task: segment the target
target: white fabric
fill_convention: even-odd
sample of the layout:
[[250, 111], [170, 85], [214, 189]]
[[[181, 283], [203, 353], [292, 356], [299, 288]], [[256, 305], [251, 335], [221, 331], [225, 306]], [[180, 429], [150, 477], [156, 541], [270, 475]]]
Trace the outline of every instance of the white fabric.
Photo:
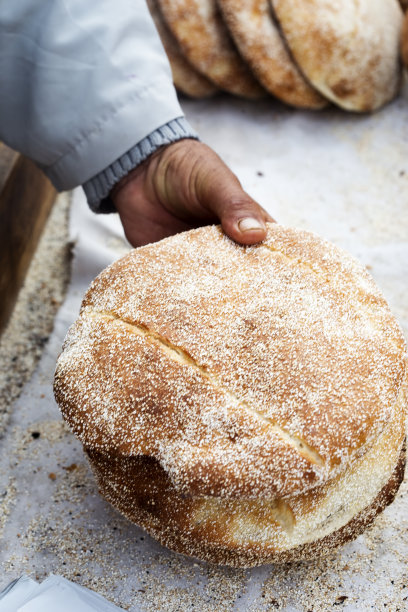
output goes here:
[[0, 0], [0, 138], [38, 163], [60, 191], [83, 183], [104, 169], [150, 133], [182, 114], [172, 82], [170, 68], [144, 0], [100, 0], [96, 3], [85, 0]]

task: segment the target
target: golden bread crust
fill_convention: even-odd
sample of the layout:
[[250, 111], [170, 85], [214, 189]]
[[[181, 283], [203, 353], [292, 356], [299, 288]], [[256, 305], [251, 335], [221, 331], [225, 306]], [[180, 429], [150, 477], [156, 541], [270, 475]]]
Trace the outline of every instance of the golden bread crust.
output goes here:
[[158, 0], [164, 18], [169, 28], [177, 40], [181, 50], [188, 61], [200, 72], [217, 85], [221, 89], [239, 96], [252, 99], [263, 97], [265, 92], [240, 56], [222, 19], [215, 0]]
[[312, 234], [271, 224], [264, 244], [253, 247], [241, 248], [225, 237], [218, 227], [200, 228], [136, 250], [108, 267], [93, 283], [84, 300], [80, 317], [69, 333], [56, 372], [55, 391], [64, 416], [87, 447], [125, 455], [149, 455], [157, 458], [182, 493], [231, 497], [296, 495], [332, 479], [372, 444], [390, 418], [405, 374], [406, 360], [403, 334], [370, 275], [352, 257]]
[[215, 225], [196, 229], [135, 250], [108, 267], [95, 280], [85, 296], [79, 318], [68, 333], [55, 373], [55, 396], [68, 423], [86, 448], [103, 494], [118, 509], [172, 549], [216, 562], [242, 566], [293, 559], [324, 552], [356, 534], [393, 496], [398, 478], [394, 473], [405, 434], [407, 403], [405, 394], [407, 359], [403, 335], [382, 295], [365, 268], [345, 252], [313, 234], [270, 223], [264, 243], [245, 248], [234, 243]]
[[403, 13], [397, 0], [345, 0], [333, 2], [333, 0], [270, 0], [279, 24], [294, 58], [301, 70], [312, 85], [326, 97], [345, 109], [353, 111], [372, 111], [389, 102], [397, 93], [400, 82], [399, 42]]
[[[348, 501], [347, 495], [336, 500], [336, 508], [324, 518], [323, 523], [327, 524], [326, 534], [316, 533], [312, 528], [303, 543], [290, 546], [290, 537], [298, 519], [307, 520], [317, 505], [326, 503], [328, 495], [332, 494], [333, 484], [319, 489], [308, 496], [289, 500], [243, 500], [235, 504], [221, 499], [212, 507], [207, 507], [207, 500], [180, 496], [157, 461], [147, 457], [110, 457], [105, 454], [89, 450], [88, 456], [102, 495], [115, 507], [130, 520], [141, 526], [164, 545], [178, 552], [214, 563], [239, 567], [249, 567], [269, 563], [284, 563], [325, 556], [339, 546], [359, 536], [395, 497], [404, 476], [406, 450], [404, 445], [393, 449], [393, 467], [385, 466], [385, 480], [375, 494], [362, 499], [358, 492], [359, 504], [336, 524], [336, 515]], [[356, 480], [358, 489], [363, 489], [364, 478], [371, 477], [364, 469]], [[401, 428], [397, 426], [399, 439]], [[372, 458], [367, 463], [369, 468]]]
[[169, 60], [172, 71], [173, 80], [174, 84], [178, 91], [192, 98], [200, 98], [212, 96], [216, 93], [217, 89], [209, 80], [194, 69], [183, 56], [176, 40], [168, 28], [161, 13], [157, 0], [148, 0], [147, 3], [156, 27]]
[[240, 0], [218, 0], [225, 21], [234, 40], [241, 53], [262, 85], [269, 92], [284, 102], [298, 107], [312, 109], [320, 109], [328, 105], [328, 101], [317, 92], [304, 78], [293, 61], [272, 18], [268, 0], [251, 0], [244, 3]]

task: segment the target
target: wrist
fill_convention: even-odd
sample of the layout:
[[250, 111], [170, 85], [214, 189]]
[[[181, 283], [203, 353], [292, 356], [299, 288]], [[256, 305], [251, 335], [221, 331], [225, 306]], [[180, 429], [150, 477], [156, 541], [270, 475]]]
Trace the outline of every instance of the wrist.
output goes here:
[[109, 166], [82, 185], [90, 207], [95, 213], [108, 213], [116, 211], [112, 196], [116, 195], [115, 186], [123, 180], [159, 150], [168, 145], [183, 139], [199, 139], [196, 134], [184, 117], [179, 117], [162, 126], [146, 137]]
[[151, 165], [156, 158], [158, 158], [166, 147], [167, 146], [162, 146], [153, 153], [146, 159], [140, 164], [131, 170], [116, 183], [111, 190], [109, 194], [109, 199], [115, 204], [120, 192], [121, 193], [130, 183], [135, 183], [141, 176], [146, 174], [147, 170]]

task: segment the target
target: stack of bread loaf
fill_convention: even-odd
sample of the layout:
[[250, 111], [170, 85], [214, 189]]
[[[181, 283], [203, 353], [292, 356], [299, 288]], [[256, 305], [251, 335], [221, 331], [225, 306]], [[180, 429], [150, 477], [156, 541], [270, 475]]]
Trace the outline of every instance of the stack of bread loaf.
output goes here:
[[315, 0], [147, 0], [170, 62], [175, 85], [181, 93], [198, 98], [209, 96], [218, 91], [225, 91], [245, 98], [254, 99], [271, 94], [287, 104], [306, 109], [320, 109], [332, 103], [350, 111], [373, 111], [390, 101], [398, 91], [401, 75], [400, 40], [405, 0]]
[[84, 299], [79, 318], [69, 332], [56, 369], [55, 394], [65, 418], [84, 445], [103, 495], [122, 513], [172, 549], [214, 562], [240, 567], [302, 559], [324, 554], [362, 532], [395, 496], [404, 474], [407, 359], [403, 334], [368, 271], [342, 250], [310, 233], [270, 224], [265, 242], [248, 248], [234, 244], [215, 226], [196, 229], [135, 250], [110, 266], [94, 281]]

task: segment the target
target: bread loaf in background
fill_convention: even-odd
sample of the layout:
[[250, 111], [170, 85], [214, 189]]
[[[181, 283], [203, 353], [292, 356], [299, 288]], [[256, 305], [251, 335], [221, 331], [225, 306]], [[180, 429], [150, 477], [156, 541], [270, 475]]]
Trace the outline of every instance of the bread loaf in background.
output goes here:
[[405, 1], [391, 0], [251, 0], [242, 3], [237, 0], [149, 0], [149, 4], [165, 48], [168, 53], [176, 86], [183, 93], [195, 97], [212, 95], [216, 89], [249, 99], [259, 99], [268, 93], [291, 106], [309, 109], [320, 109], [332, 102], [347, 111], [362, 112], [373, 112], [385, 105], [398, 94], [401, 78], [400, 41]]
[[85, 295], [79, 318], [68, 333], [55, 373], [55, 396], [65, 418], [84, 445], [103, 496], [125, 515], [171, 549], [209, 561], [242, 567], [307, 558], [324, 554], [360, 533], [394, 497], [403, 477], [406, 410], [407, 358], [403, 334], [369, 273], [346, 252], [310, 233], [269, 223], [267, 240], [253, 247], [240, 247], [224, 236], [218, 226], [196, 229], [132, 251], [102, 272]]
[[182, 53], [195, 68], [221, 89], [242, 97], [252, 99], [257, 99], [264, 96], [265, 92], [239, 54], [233, 42], [229, 32], [221, 17], [216, 0], [162, 0], [158, 0], [163, 15], [169, 28], [177, 40]]
[[265, 89], [282, 101], [297, 107], [313, 109], [319, 109], [327, 106], [328, 101], [323, 97], [306, 81], [293, 61], [280, 34], [277, 26], [271, 16], [271, 8], [268, 0], [250, 0], [246, 2], [239, 0], [218, 0], [224, 19], [241, 54]]
[[172, 71], [173, 81], [175, 86], [179, 92], [193, 98], [205, 98], [214, 95], [217, 90], [216, 86], [192, 67], [184, 57], [174, 37], [166, 25], [161, 13], [157, 0], [147, 0], [148, 6], [156, 27], [169, 60]]
[[307, 0], [271, 0], [274, 11], [294, 59], [307, 78], [322, 95], [344, 109], [354, 111], [374, 111], [389, 102], [397, 93], [400, 83], [399, 45], [403, 16], [398, 0]]

